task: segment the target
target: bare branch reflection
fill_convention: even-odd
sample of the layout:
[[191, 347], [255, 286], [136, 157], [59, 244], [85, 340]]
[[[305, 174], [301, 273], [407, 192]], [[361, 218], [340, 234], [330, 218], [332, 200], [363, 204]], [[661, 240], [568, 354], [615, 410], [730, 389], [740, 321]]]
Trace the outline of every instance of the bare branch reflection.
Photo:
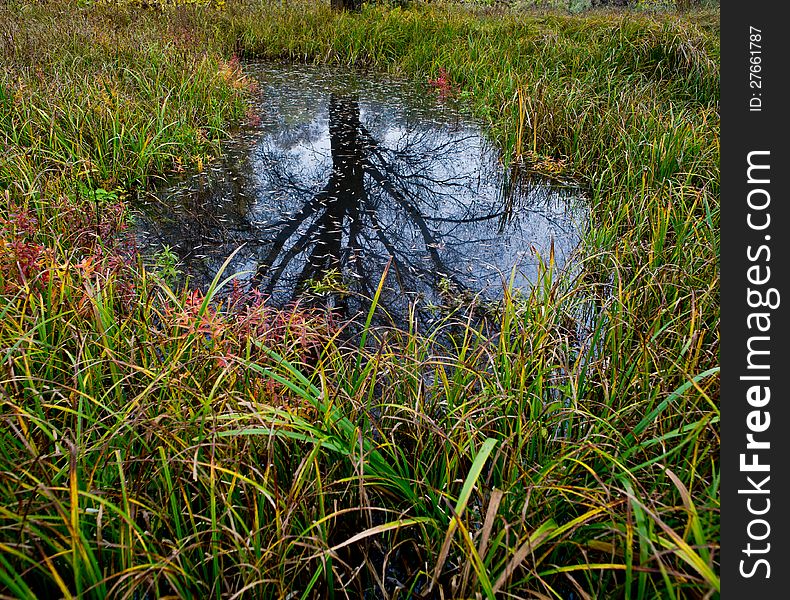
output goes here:
[[[152, 249], [166, 244], [174, 248], [197, 285], [207, 285], [224, 259], [239, 245], [245, 245], [230, 269], [252, 271], [246, 283], [282, 304], [294, 300], [328, 272], [336, 272], [353, 296], [373, 296], [386, 263], [391, 259], [393, 268], [381, 302], [392, 310], [404, 309], [410, 299], [436, 300], [439, 288], [475, 291], [498, 286], [501, 272], [508, 273], [514, 265], [520, 268], [519, 283], [526, 283], [534, 266], [533, 248], [547, 249], [552, 245], [568, 253], [578, 242], [578, 214], [569, 208], [567, 197], [544, 185], [513, 184], [503, 173], [495, 154], [474, 126], [411, 117], [357, 91], [337, 90], [324, 93], [312, 118], [295, 126], [283, 126], [274, 114], [260, 134], [245, 143], [242, 139], [212, 170], [164, 191], [142, 214], [144, 244]], [[336, 298], [345, 309], [344, 296]]]

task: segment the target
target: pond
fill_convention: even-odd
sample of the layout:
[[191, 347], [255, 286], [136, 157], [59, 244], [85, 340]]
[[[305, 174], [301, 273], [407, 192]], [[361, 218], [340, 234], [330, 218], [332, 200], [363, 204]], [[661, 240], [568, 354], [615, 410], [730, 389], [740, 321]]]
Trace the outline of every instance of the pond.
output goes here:
[[263, 293], [271, 304], [284, 305], [296, 301], [327, 304], [349, 316], [368, 307], [389, 264], [379, 304], [401, 322], [412, 304], [429, 309], [455, 298], [499, 299], [511, 278], [515, 287], [526, 288], [536, 277], [540, 256], [547, 261], [551, 252], [561, 268], [578, 244], [587, 219], [587, 208], [577, 187], [521, 176], [502, 167], [497, 148], [486, 138], [481, 126], [437, 93], [392, 78], [364, 76], [349, 70], [247, 63], [245, 71], [259, 82], [252, 119], [225, 146], [224, 155], [197, 173], [170, 181], [137, 207], [136, 234], [144, 255], [152, 256], [164, 247], [171, 248], [194, 286], [206, 289], [223, 263], [237, 248], [225, 274], [241, 272], [238, 286]]

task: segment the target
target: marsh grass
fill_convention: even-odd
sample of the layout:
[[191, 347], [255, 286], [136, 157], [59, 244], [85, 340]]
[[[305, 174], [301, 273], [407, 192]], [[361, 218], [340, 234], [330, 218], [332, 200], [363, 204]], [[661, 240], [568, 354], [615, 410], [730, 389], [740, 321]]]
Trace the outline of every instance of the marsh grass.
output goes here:
[[[719, 474], [718, 343], [718, 14], [712, 11], [683, 14], [482, 12], [453, 6], [367, 7], [357, 14], [334, 14], [321, 5], [245, 3], [153, 9], [54, 2], [42, 5], [10, 3], [0, 9], [0, 289], [0, 586], [9, 597], [362, 597], [366, 591], [381, 597], [700, 598], [718, 595]], [[574, 177], [590, 190], [592, 219], [571, 278], [545, 256], [542, 275], [530, 290], [505, 289], [505, 301], [485, 323], [458, 309], [430, 331], [372, 327], [370, 318], [358, 322], [363, 336], [349, 336], [347, 325], [302, 307], [274, 311], [254, 297], [219, 300], [218, 287], [234, 285], [224, 272], [205, 295], [174, 285], [167, 263], [144, 267], [125, 233], [127, 194], [170, 172], [201, 167], [243, 112], [250, 85], [236, 56], [352, 65], [401, 73], [430, 95], [440, 74], [490, 129], [509, 161]]]

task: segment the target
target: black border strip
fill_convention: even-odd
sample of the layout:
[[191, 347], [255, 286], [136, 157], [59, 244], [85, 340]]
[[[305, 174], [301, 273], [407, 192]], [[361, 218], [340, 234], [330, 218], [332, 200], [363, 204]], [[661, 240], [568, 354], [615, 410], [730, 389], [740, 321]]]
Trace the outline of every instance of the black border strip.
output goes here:
[[724, 599], [790, 598], [784, 562], [787, 528], [788, 492], [783, 482], [790, 459], [790, 437], [784, 348], [788, 341], [787, 313], [790, 306], [785, 261], [790, 255], [790, 236], [784, 230], [787, 225], [788, 183], [787, 122], [788, 100], [783, 96], [786, 80], [790, 77], [788, 45], [790, 34], [781, 13], [783, 2], [746, 2], [735, 0], [721, 7], [721, 370], [722, 445], [721, 462], [722, 539], [721, 554], [722, 591]]

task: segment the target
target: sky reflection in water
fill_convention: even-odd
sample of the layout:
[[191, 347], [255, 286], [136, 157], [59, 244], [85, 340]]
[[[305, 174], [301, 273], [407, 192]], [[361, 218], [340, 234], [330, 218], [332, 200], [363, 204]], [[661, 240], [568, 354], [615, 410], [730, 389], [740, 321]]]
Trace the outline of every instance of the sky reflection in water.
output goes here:
[[[138, 241], [149, 255], [166, 245], [174, 250], [195, 286], [206, 288], [225, 259], [242, 244], [227, 272], [249, 271], [240, 278], [247, 288], [255, 286], [280, 306], [294, 300], [332, 271], [348, 290], [372, 298], [389, 258], [393, 261], [381, 303], [392, 312], [405, 311], [409, 301], [437, 303], [448, 290], [499, 297], [515, 265], [515, 286], [524, 288], [536, 277], [537, 253], [547, 258], [553, 243], [556, 261], [561, 266], [577, 245], [588, 213], [576, 190], [504, 173], [496, 150], [482, 135], [480, 128], [451, 108], [399, 81], [363, 78], [337, 70], [329, 74], [302, 66], [247, 65], [246, 70], [261, 83], [256, 110], [260, 123], [239, 133], [226, 147], [226, 154], [202, 172], [172, 183], [139, 207]], [[338, 301], [348, 310], [364, 308], [364, 302], [353, 298]]]

